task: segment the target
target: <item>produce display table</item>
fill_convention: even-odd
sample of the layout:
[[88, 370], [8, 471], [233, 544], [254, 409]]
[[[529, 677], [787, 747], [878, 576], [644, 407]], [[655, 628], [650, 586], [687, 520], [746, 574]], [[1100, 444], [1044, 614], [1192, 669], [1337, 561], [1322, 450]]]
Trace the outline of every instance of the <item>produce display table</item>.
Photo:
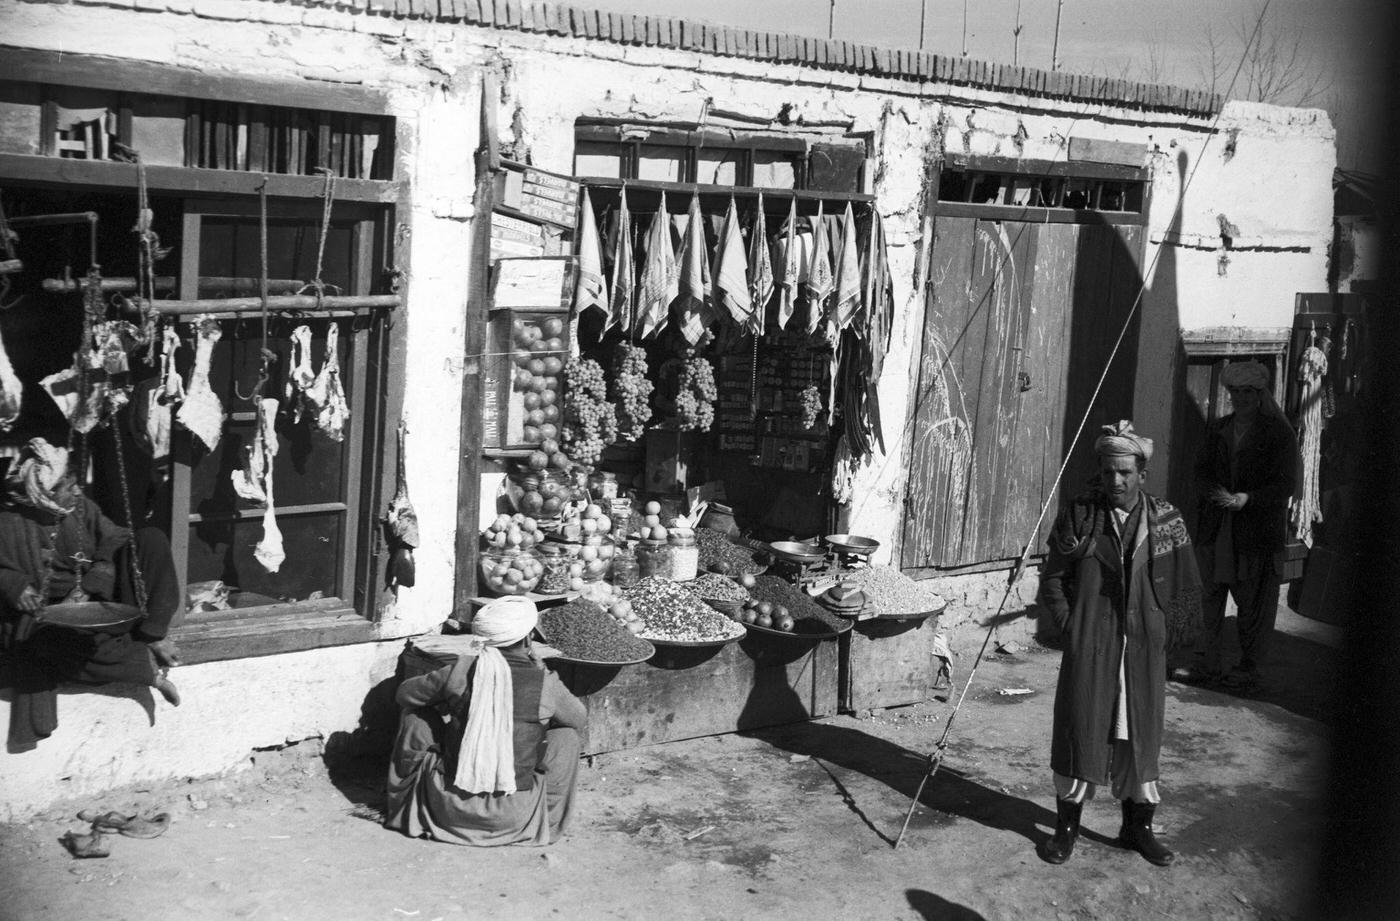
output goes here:
[[800, 721], [835, 713], [837, 705], [838, 671], [838, 640], [789, 638], [752, 634], [722, 646], [669, 646], [658, 643], [656, 655], [645, 664], [617, 667], [600, 667], [551, 662], [567, 687], [587, 704], [590, 722], [583, 752], [589, 754]]

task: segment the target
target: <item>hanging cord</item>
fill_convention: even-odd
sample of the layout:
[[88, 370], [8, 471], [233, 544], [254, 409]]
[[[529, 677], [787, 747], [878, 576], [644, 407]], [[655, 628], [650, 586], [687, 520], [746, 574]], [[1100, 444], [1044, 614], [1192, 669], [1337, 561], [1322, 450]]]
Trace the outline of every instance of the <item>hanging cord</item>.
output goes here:
[[318, 245], [315, 275], [311, 282], [299, 289], [298, 293], [313, 292], [316, 299], [316, 310], [320, 310], [325, 289], [330, 288], [339, 293], [338, 286], [325, 283], [322, 278], [324, 252], [329, 232], [334, 197], [335, 177], [333, 171], [325, 167], [318, 167], [316, 171], [322, 173], [325, 178], [323, 197], [323, 210]]
[[154, 211], [150, 208], [146, 169], [138, 151], [131, 151], [128, 155], [132, 158], [137, 168], [138, 185], [137, 222], [134, 229], [138, 237], [138, 266], [136, 302], [141, 322], [140, 326], [147, 354], [154, 347], [155, 327], [153, 304], [155, 295], [154, 264], [159, 256], [157, 252], [159, 241], [153, 230]]
[[[102, 319], [105, 311], [101, 290], [102, 277], [97, 258], [98, 245], [97, 241], [98, 215], [88, 211], [89, 235], [89, 266], [83, 284], [83, 313], [79, 346], [75, 356], [78, 402], [74, 418], [84, 418], [91, 410], [91, 358], [94, 346], [93, 331], [94, 323]], [[80, 481], [85, 480], [88, 464], [88, 431], [101, 420], [94, 419], [86, 432], [79, 433], [70, 418], [68, 429], [67, 446], [71, 456], [76, 456], [76, 468]]]
[[[1008, 583], [960, 694], [934, 750], [928, 757], [928, 767], [913, 797], [899, 834], [891, 848], [899, 848], [926, 784], [937, 772], [942, 762], [955, 720], [965, 699], [1010, 595], [1024, 570], [1031, 548], [1031, 541], [1042, 525], [1078, 442], [1097, 402], [1114, 360], [1139, 309], [1146, 286], [1146, 278], [1152, 278], [1162, 250], [1159, 246], [1154, 254], [1103, 368], [1082, 418], [1069, 445], [1034, 526], [1010, 575]], [[1271, 0], [1265, 0], [1230, 84], [1223, 98], [1229, 98], [1245, 62], [1245, 57], [1258, 34]], [[1193, 180], [1211, 138], [1215, 136], [1222, 112], [1217, 112], [1203, 144], [1201, 152], [1182, 186], [1180, 200], [1184, 201], [1185, 195]]]
[[114, 450], [118, 471], [122, 505], [127, 527], [131, 533], [131, 541], [129, 557], [129, 565], [132, 575], [136, 598], [137, 606], [143, 614], [147, 613], [148, 598], [137, 550], [136, 541], [136, 524], [133, 514], [128, 476], [119, 425], [114, 421], [110, 427], [112, 431]]
[[266, 175], [260, 189], [260, 297], [261, 335], [260, 358], [258, 377], [250, 393], [245, 395], [235, 383], [235, 392], [239, 399], [256, 403], [262, 396], [264, 386], [269, 379], [269, 368], [275, 356], [268, 346], [269, 338], [269, 270], [268, 259], [267, 178]]

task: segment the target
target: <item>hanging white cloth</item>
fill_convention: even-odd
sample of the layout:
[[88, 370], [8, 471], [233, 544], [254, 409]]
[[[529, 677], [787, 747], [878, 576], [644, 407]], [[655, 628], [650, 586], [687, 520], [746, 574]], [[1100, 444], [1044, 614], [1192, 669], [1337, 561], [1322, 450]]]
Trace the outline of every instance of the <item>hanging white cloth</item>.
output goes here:
[[263, 484], [267, 499], [267, 505], [263, 518], [263, 536], [254, 549], [254, 556], [258, 563], [270, 573], [277, 573], [285, 557], [282, 535], [277, 524], [275, 514], [275, 503], [273, 493], [273, 473], [270, 464], [266, 470]]
[[1291, 519], [1294, 536], [1308, 547], [1312, 546], [1312, 526], [1323, 521], [1320, 501], [1319, 480], [1321, 433], [1323, 422], [1323, 379], [1327, 372], [1328, 364], [1325, 352], [1311, 344], [1300, 357], [1299, 366], [1301, 423], [1299, 444], [1303, 467], [1303, 477], [1301, 495], [1292, 508]]

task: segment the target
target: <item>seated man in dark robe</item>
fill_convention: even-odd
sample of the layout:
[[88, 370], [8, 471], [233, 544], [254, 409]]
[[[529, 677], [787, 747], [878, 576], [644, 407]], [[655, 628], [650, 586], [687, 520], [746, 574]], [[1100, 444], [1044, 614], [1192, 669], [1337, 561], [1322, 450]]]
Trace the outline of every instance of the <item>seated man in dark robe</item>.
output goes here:
[[[548, 845], [565, 831], [571, 814], [586, 708], [531, 653], [528, 637], [539, 616], [533, 602], [519, 597], [495, 599], [478, 611], [471, 625], [479, 654], [462, 656], [455, 663], [403, 682], [396, 695], [403, 712], [388, 775], [386, 826], [408, 835], [464, 845]], [[449, 718], [445, 726], [439, 714], [443, 710]]]
[[[173, 644], [166, 637], [172, 618], [179, 608], [179, 592], [168, 542], [159, 530], [145, 527], [134, 534], [110, 521], [79, 489], [68, 467], [67, 451], [36, 437], [29, 442], [4, 481], [4, 495], [0, 499], [0, 658], [13, 698], [8, 742], [11, 752], [28, 750], [57, 727], [55, 690], [64, 682], [98, 684], [125, 682], [153, 686], [171, 705], [179, 705], [179, 693], [164, 672], [178, 661]], [[135, 605], [145, 613], [140, 620], [107, 630], [81, 630], [43, 622], [42, 611], [48, 605], [103, 600]]]

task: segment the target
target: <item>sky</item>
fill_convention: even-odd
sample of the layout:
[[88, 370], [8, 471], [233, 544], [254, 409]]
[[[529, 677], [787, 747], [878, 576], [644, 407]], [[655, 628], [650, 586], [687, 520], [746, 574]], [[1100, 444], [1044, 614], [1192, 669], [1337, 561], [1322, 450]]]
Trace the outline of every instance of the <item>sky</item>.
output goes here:
[[[1053, 56], [1057, 7], [1060, 14], [1059, 54], [1061, 69], [1192, 87], [1201, 86], [1209, 31], [1229, 43], [1244, 20], [1253, 23], [1263, 0], [835, 0], [834, 35], [838, 38], [891, 47], [919, 48], [921, 15], [925, 21], [923, 48], [928, 51], [1007, 63], [1050, 68]], [[1328, 109], [1338, 130], [1339, 166], [1371, 169], [1381, 153], [1371, 126], [1381, 123], [1369, 70], [1385, 54], [1379, 22], [1393, 0], [1269, 0], [1268, 18], [1283, 34], [1300, 37], [1304, 65], [1321, 71], [1331, 88], [1310, 105]], [[590, 0], [596, 8], [621, 12], [656, 13], [767, 31], [789, 31], [826, 37], [832, 16], [832, 0]], [[1019, 9], [1021, 28], [1019, 49], [1014, 34]], [[1240, 48], [1229, 44], [1232, 70]]]

